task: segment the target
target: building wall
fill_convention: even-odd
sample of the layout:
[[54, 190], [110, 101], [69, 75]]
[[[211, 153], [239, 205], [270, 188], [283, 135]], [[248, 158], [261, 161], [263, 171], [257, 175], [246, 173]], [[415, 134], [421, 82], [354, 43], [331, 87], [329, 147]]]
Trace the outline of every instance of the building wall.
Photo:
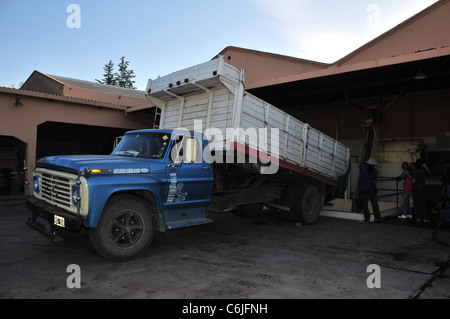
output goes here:
[[333, 138], [337, 138], [340, 140], [359, 139], [363, 138], [363, 131], [361, 126], [363, 125], [367, 116], [367, 111], [352, 107], [344, 107], [340, 106], [338, 110], [336, 106], [323, 107], [306, 111], [298, 110], [285, 110], [303, 122], [307, 123], [316, 129]]
[[450, 1], [438, 1], [440, 2], [430, 7], [416, 17], [406, 21], [402, 24], [357, 50], [353, 53], [337, 62], [337, 64], [342, 65], [352, 64], [411, 53], [423, 50], [428, 50], [450, 45], [450, 38], [448, 32], [450, 29]]
[[[407, 152], [409, 144], [416, 144], [420, 143], [426, 146], [426, 150], [430, 152], [437, 151], [450, 151], [450, 149], [437, 148], [437, 136], [443, 133], [450, 132], [450, 90], [442, 90], [407, 94], [399, 98], [382, 113], [379, 123], [376, 127], [376, 139], [373, 151], [375, 155], [385, 156], [383, 160], [400, 164], [403, 160], [401, 152]], [[302, 121], [321, 131], [332, 138], [337, 138], [351, 148], [352, 155], [360, 159], [362, 154], [364, 137], [363, 125], [368, 117], [367, 104], [364, 109], [346, 106], [340, 106], [338, 112], [335, 105], [306, 111], [292, 109], [287, 111]], [[396, 149], [399, 153], [397, 157], [390, 155], [385, 157], [386, 149]], [[383, 110], [390, 103], [386, 102], [380, 109]]]
[[15, 94], [0, 92], [0, 136], [12, 136], [26, 143], [26, 152], [29, 180], [31, 180], [32, 171], [35, 167], [36, 155], [37, 126], [48, 121], [65, 123], [80, 124], [104, 127], [114, 127], [128, 129], [142, 129], [147, 127], [126, 116], [123, 110], [117, 109], [100, 108], [97, 106], [92, 106], [47, 99], [31, 96], [21, 95], [22, 106], [15, 106], [16, 98], [20, 93], [18, 89], [16, 94]]
[[[34, 71], [22, 86], [22, 90], [45, 93], [82, 99], [97, 101], [130, 107], [146, 107], [150, 108], [154, 106], [145, 96], [144, 92], [136, 90], [130, 90], [122, 88], [110, 87], [112, 92], [104, 91], [105, 85], [84, 81], [71, 79], [67, 79], [70, 84], [65, 83], [51, 76], [42, 73], [38, 71]], [[78, 81], [81, 86], [74, 85], [73, 82], [77, 83]], [[88, 87], [82, 86], [88, 84]]]
[[30, 91], [39, 92], [43, 92], [51, 94], [59, 95], [63, 95], [63, 90], [64, 84], [51, 78], [44, 74], [38, 71], [34, 71], [32, 74], [22, 86], [21, 89]]
[[450, 90], [432, 91], [427, 92], [406, 94], [403, 98], [399, 98], [393, 105], [388, 108], [384, 114], [383, 121], [380, 127], [380, 139], [428, 137], [435, 137], [438, 133], [443, 132], [450, 131]]
[[247, 70], [245, 84], [247, 89], [249, 89], [260, 86], [260, 84], [270, 80], [271, 84], [275, 84], [277, 78], [324, 69], [327, 65], [320, 63], [288, 57], [278, 56], [279, 55], [232, 47], [228, 47], [221, 52], [220, 55], [224, 55], [226, 62], [238, 68]]

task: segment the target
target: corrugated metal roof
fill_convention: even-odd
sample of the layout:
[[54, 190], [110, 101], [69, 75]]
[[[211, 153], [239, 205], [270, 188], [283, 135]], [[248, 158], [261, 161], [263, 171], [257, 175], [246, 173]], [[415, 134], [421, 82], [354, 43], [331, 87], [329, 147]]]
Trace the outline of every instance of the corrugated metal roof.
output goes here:
[[86, 105], [97, 106], [114, 109], [125, 110], [132, 107], [130, 107], [123, 105], [112, 103], [94, 100], [72, 97], [48, 93], [45, 93], [20, 89], [16, 89], [5, 87], [0, 87], [0, 93], [7, 93], [16, 95], [17, 97], [22, 96], [26, 96], [46, 99], [47, 100], [53, 100], [74, 103], [82, 104]]
[[105, 92], [108, 93], [123, 95], [128, 96], [141, 98], [145, 98], [145, 92], [143, 91], [133, 89], [125, 88], [93, 82], [65, 77], [46, 74], [50, 77], [58, 81], [71, 86], [86, 89]]

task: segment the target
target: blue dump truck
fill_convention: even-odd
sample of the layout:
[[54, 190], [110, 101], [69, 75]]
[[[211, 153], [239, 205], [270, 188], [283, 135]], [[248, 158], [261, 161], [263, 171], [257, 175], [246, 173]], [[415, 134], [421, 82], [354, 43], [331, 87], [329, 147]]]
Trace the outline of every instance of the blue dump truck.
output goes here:
[[209, 224], [213, 221], [207, 218], [207, 211], [228, 212], [244, 215], [256, 216], [267, 206], [286, 214], [289, 220], [307, 225], [315, 223], [324, 204], [342, 193], [346, 187], [345, 181], [349, 170], [350, 150], [346, 146], [282, 111], [250, 94], [244, 90], [245, 71], [234, 68], [220, 58], [148, 82], [147, 97], [156, 105], [160, 128], [127, 132], [110, 155], [52, 156], [37, 160], [32, 178], [33, 195], [25, 202], [32, 213], [26, 224], [54, 238], [71, 236], [88, 230], [93, 246], [99, 254], [110, 260], [124, 260], [138, 256], [148, 249], [156, 233], [179, 228]]

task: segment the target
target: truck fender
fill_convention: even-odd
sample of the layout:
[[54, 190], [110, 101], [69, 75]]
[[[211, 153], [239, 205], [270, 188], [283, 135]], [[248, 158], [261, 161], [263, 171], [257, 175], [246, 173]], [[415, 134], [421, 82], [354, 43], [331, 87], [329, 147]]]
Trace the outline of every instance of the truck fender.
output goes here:
[[[106, 205], [109, 200], [117, 195], [126, 193], [129, 194], [135, 194], [147, 200], [153, 197], [154, 203], [158, 210], [158, 215], [155, 219], [158, 221], [159, 227], [159, 231], [164, 232], [165, 230], [165, 223], [164, 219], [162, 202], [157, 198], [163, 198], [161, 188], [159, 184], [151, 184], [146, 187], [118, 187], [110, 188], [105, 194], [105, 191], [102, 191], [104, 193], [100, 196], [96, 196], [95, 200], [91, 197], [89, 205], [89, 213], [86, 221], [87, 227], [97, 227], [103, 211]], [[97, 195], [100, 191], [95, 191]]]

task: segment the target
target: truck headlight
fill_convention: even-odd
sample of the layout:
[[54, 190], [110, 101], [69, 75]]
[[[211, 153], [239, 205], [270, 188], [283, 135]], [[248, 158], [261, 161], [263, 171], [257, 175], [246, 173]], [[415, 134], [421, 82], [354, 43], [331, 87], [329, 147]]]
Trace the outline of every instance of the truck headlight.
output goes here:
[[73, 185], [72, 186], [72, 202], [74, 206], [78, 206], [78, 204], [80, 201], [81, 200], [80, 195], [78, 188], [79, 187], [75, 184]]
[[39, 191], [40, 193], [40, 176], [33, 176], [33, 188], [34, 192], [38, 193]]

